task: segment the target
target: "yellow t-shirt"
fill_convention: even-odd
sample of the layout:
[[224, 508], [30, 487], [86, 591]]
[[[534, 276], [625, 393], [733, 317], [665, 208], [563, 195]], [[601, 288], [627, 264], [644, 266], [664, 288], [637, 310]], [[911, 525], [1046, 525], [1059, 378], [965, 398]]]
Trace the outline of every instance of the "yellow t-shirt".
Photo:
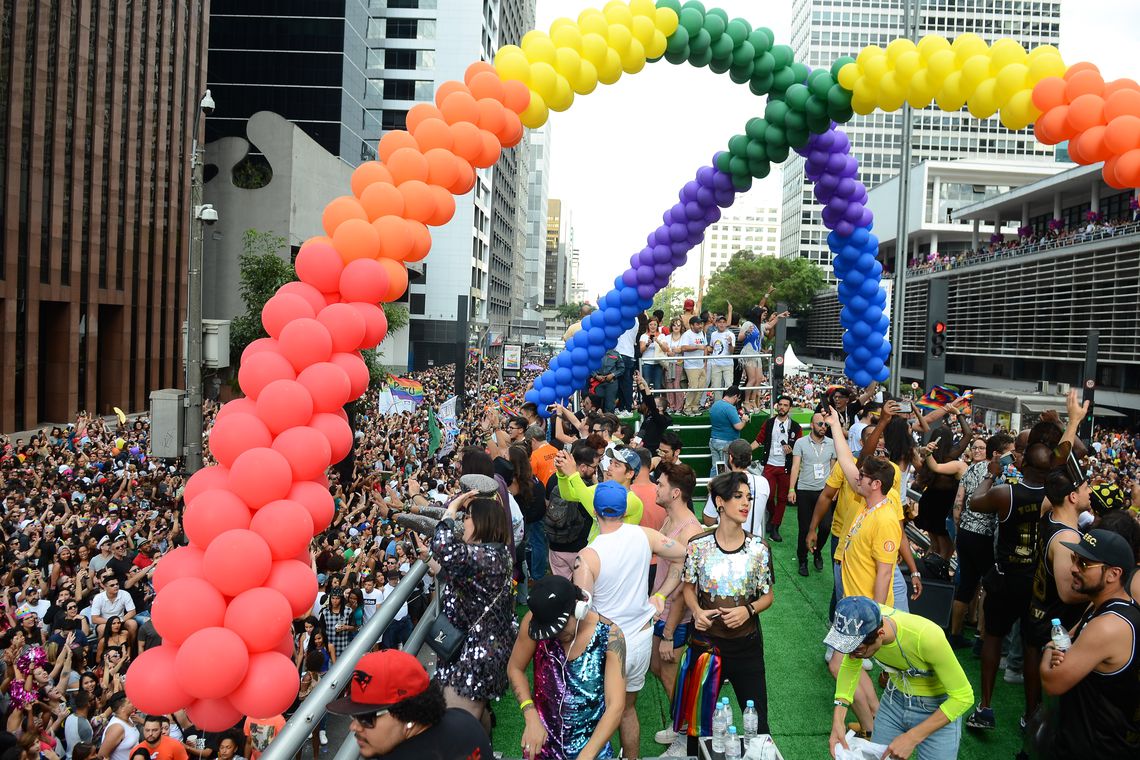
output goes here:
[[[833, 466], [825, 485], [837, 489], [837, 503], [832, 522], [831, 533], [839, 539], [834, 557], [835, 561], [842, 561], [845, 536], [854, 518], [865, 506], [865, 499], [854, 490], [848, 482], [838, 461]], [[900, 522], [904, 518], [900, 494], [901, 484], [901, 471], [893, 462], [894, 482], [888, 495], [891, 507]]]
[[[866, 508], [854, 518], [845, 538], [841, 540], [843, 554], [841, 568], [844, 596], [860, 595], [873, 599], [877, 564], [884, 563], [893, 567], [897, 561], [900, 544], [902, 540], [902, 527], [898, 515], [901, 508], [892, 504], [892, 493], [883, 503], [870, 508]], [[888, 580], [885, 604], [891, 607], [894, 603], [892, 582]]]

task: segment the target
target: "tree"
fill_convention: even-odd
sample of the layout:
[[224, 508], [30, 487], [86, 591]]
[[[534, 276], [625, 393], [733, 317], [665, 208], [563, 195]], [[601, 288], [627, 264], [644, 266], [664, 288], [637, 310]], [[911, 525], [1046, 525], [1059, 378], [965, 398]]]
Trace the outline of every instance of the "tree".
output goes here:
[[648, 311], [651, 315], [655, 310], [660, 309], [665, 312], [665, 319], [668, 320], [674, 316], [680, 315], [684, 310], [684, 300], [689, 299], [695, 299], [694, 289], [688, 287], [668, 285], [656, 294], [652, 305]]
[[581, 314], [581, 309], [587, 302], [569, 302], [561, 304], [557, 307], [558, 317], [568, 324], [579, 321]]
[[808, 306], [813, 296], [826, 285], [823, 271], [807, 258], [781, 258], [769, 256], [757, 256], [747, 249], [735, 253], [726, 267], [712, 276], [703, 303], [703, 308], [722, 313], [731, 302], [735, 313], [741, 314], [759, 302], [771, 285], [775, 287], [774, 294], [767, 300], [770, 307], [779, 302], [787, 303], [790, 310], [800, 310]]

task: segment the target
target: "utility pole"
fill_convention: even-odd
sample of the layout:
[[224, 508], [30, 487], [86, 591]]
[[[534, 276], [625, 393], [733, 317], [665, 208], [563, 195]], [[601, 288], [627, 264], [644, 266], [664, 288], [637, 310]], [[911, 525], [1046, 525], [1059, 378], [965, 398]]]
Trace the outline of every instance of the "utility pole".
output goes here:
[[208, 89], [200, 103], [200, 108], [194, 119], [191, 161], [191, 212], [190, 227], [191, 235], [188, 260], [187, 353], [186, 373], [185, 462], [185, 470], [192, 474], [202, 468], [203, 402], [202, 370], [203, 356], [202, 271], [204, 254], [204, 224], [217, 222], [217, 213], [213, 208], [202, 204], [204, 161], [204, 148], [198, 144], [198, 131], [202, 117], [213, 113], [215, 104]]

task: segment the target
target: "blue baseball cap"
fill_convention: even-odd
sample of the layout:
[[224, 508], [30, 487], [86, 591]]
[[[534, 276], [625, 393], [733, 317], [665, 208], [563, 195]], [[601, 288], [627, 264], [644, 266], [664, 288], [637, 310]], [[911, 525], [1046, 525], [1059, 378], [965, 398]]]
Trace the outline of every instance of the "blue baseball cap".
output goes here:
[[641, 457], [632, 449], [627, 447], [611, 449], [608, 453], [611, 458], [624, 464], [631, 472], [633, 477], [638, 476], [641, 466]]
[[836, 606], [834, 620], [831, 628], [824, 640], [824, 644], [843, 654], [849, 654], [861, 645], [869, 636], [882, 626], [882, 616], [879, 606], [872, 599], [862, 596], [851, 596], [840, 599]]
[[627, 513], [628, 491], [626, 487], [615, 481], [606, 481], [596, 486], [594, 494], [594, 508], [598, 516], [608, 518], [621, 518]]

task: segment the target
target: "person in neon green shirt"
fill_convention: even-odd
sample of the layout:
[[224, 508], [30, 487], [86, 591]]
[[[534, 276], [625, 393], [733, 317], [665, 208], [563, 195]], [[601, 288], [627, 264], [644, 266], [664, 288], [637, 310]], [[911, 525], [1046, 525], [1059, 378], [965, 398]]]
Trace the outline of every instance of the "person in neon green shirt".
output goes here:
[[932, 621], [879, 604], [864, 596], [848, 596], [838, 602], [834, 621], [824, 643], [845, 655], [840, 669], [835, 693], [833, 723], [829, 747], [833, 757], [836, 744], [845, 747], [846, 715], [853, 698], [864, 659], [873, 658], [888, 673], [890, 681], [883, 695], [876, 717], [871, 742], [889, 747], [883, 758], [907, 759], [917, 751], [918, 760], [951, 760], [957, 758], [961, 734], [961, 717], [973, 704], [973, 690], [942, 629]]
[[[581, 503], [594, 520], [589, 536], [590, 541], [597, 537], [599, 531], [594, 503], [594, 493], [597, 485], [587, 486], [578, 472], [572, 457], [563, 450], [554, 458], [560, 496], [568, 501]], [[622, 521], [627, 524], [640, 525], [645, 505], [633, 491], [629, 491], [627, 498], [627, 509]], [[628, 483], [618, 480], [628, 487]]]

